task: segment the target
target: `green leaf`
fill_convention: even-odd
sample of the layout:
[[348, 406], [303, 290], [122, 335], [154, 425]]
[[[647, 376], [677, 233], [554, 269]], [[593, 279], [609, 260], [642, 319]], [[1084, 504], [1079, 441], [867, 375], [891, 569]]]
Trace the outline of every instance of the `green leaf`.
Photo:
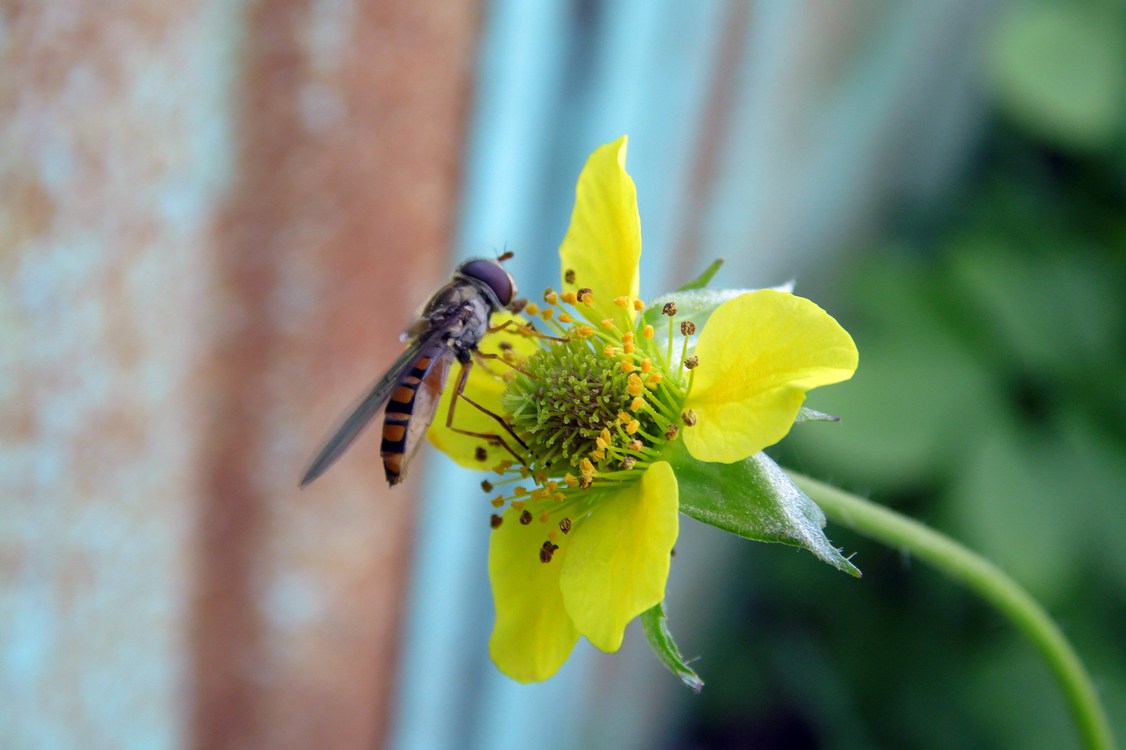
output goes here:
[[642, 613], [640, 617], [643, 629], [651, 647], [655, 654], [667, 668], [680, 678], [683, 683], [697, 693], [701, 691], [704, 683], [694, 671], [687, 665], [671, 635], [663, 602]]
[[721, 258], [716, 260], [699, 276], [694, 280], [681, 286], [676, 290], [679, 292], [701, 289], [707, 286], [707, 285], [715, 275], [723, 264], [725, 260]]
[[793, 483], [777, 463], [761, 452], [743, 461], [729, 464], [697, 461], [688, 453], [681, 439], [666, 447], [664, 458], [670, 462], [675, 470], [679, 487], [681, 512], [697, 520], [752, 540], [783, 543], [805, 548], [823, 561], [846, 573], [859, 577], [861, 572], [833, 546], [823, 532], [826, 520], [820, 508]]

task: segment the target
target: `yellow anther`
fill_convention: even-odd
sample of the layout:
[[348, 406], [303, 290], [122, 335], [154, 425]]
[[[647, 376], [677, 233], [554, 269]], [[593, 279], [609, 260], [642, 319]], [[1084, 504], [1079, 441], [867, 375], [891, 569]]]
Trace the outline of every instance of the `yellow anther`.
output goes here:
[[566, 324], [574, 322], [574, 318], [569, 314], [564, 312], [559, 314], [558, 318], [559, 322]]
[[633, 343], [634, 339], [634, 333], [631, 331], [627, 331], [622, 335], [622, 339], [623, 343]]
[[506, 370], [502, 375], [502, 379], [507, 383], [511, 382], [515, 378], [517, 374], [515, 370]]
[[595, 441], [598, 449], [601, 450], [605, 450], [608, 446], [609, 442], [601, 437], [596, 437]]
[[574, 305], [578, 300], [577, 294], [573, 291], [564, 291], [560, 297], [566, 304]]
[[642, 397], [638, 396], [633, 399], [631, 403], [630, 408], [632, 411], [637, 412], [643, 409], [645, 405], [645, 401]]
[[527, 489], [522, 486], [518, 486], [514, 489], [513, 494], [517, 497], [522, 497], [527, 494]]
[[578, 485], [578, 480], [575, 476], [568, 472], [565, 475], [563, 479], [568, 487], [574, 487]]
[[593, 475], [595, 468], [592, 462], [587, 458], [583, 458], [580, 462], [579, 467], [581, 474], [585, 476]]
[[611, 434], [607, 428], [603, 428], [599, 436], [607, 445], [611, 442], [612, 438]]
[[600, 322], [603, 328], [608, 329], [614, 329], [614, 321], [608, 318], [601, 321]]
[[593, 336], [595, 332], [595, 330], [592, 326], [588, 325], [580, 325], [575, 329], [576, 335], [582, 338], [587, 338]]
[[642, 373], [649, 373], [652, 368], [652, 363], [650, 359], [644, 359], [640, 364], [640, 369]]
[[629, 302], [629, 298], [625, 296], [620, 296], [613, 300], [614, 304], [621, 308], [625, 308]]
[[645, 304], [643, 300], [638, 299], [633, 302], [635, 311], [639, 312], [645, 310]]
[[632, 354], [635, 349], [634, 345], [631, 343], [625, 343], [623, 346], [623, 352], [627, 354]]
[[540, 317], [546, 321], [552, 319], [554, 315], [554, 310], [550, 308], [547, 308], [540, 311]]
[[524, 312], [529, 315], [534, 315], [538, 314], [540, 308], [534, 302], [529, 302], [524, 308]]
[[648, 324], [644, 326], [642, 334], [646, 339], [653, 339], [655, 334], [653, 326]]
[[554, 480], [549, 480], [544, 486], [545, 490], [550, 491], [548, 492], [553, 492], [558, 489], [558, 483]]
[[621, 370], [625, 373], [631, 373], [635, 370], [635, 366], [632, 361], [632, 360], [623, 358], [620, 362]]
[[644, 389], [641, 378], [635, 373], [631, 373], [627, 381], [627, 392], [633, 396], [640, 396]]
[[544, 300], [549, 304], [554, 305], [558, 303], [558, 295], [555, 291], [551, 289], [547, 289], [544, 294]]
[[589, 307], [593, 305], [594, 301], [594, 296], [592, 291], [588, 290], [579, 290], [582, 292], [579, 296], [579, 300], [585, 305]]
[[662, 381], [663, 377], [660, 372], [654, 372], [647, 378], [645, 382], [646, 386], [652, 388], [658, 385]]
[[517, 510], [523, 510], [526, 503], [522, 500], [518, 500], [511, 503], [511, 507]]
[[615, 348], [612, 344], [608, 344], [604, 347], [603, 352], [604, 356], [609, 357], [613, 357], [615, 354]]
[[565, 498], [564, 493], [558, 491], [553, 494], [552, 499], [556, 502], [562, 502]]
[[600, 448], [590, 452], [590, 457], [597, 461], [602, 461], [605, 457], [605, 451]]
[[490, 504], [494, 507], [499, 508], [504, 504], [505, 500], [504, 495], [497, 497], [490, 501]]
[[631, 421], [626, 425], [625, 429], [628, 434], [632, 435], [636, 433], [640, 428], [640, 422], [636, 419]]

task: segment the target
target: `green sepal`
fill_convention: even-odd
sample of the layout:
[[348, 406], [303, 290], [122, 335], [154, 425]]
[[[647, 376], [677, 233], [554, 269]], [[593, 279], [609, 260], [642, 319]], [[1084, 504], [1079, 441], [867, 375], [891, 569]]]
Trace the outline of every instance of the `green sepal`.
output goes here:
[[[668, 302], [674, 302], [677, 308], [676, 320], [680, 321], [689, 320], [695, 324], [698, 330], [702, 328], [710, 316], [721, 304], [744, 294], [759, 290], [753, 289], [723, 289], [691, 288], [695, 282], [680, 290], [664, 294], [649, 302], [643, 314], [644, 322], [658, 328], [661, 320], [664, 306]], [[792, 292], [792, 283], [773, 288], [779, 291]]]
[[701, 274], [696, 279], [681, 286], [675, 291], [680, 292], [705, 288], [724, 263], [724, 259], [721, 258], [716, 260]]
[[861, 573], [828, 539], [822, 530], [827, 521], [820, 508], [793, 483], [778, 464], [761, 452], [742, 461], [729, 464], [697, 461], [688, 453], [681, 439], [667, 445], [663, 457], [674, 467], [679, 487], [680, 511], [692, 518], [748, 539], [766, 542], [777, 542], [805, 548], [823, 561], [846, 573], [859, 577]]
[[793, 423], [797, 424], [807, 422], [839, 422], [841, 417], [821, 412], [804, 406], [803, 405]]
[[665, 294], [649, 302], [643, 315], [644, 322], [657, 328], [663, 316], [662, 311], [667, 302], [674, 302], [677, 308], [676, 320], [691, 320], [699, 330], [718, 306], [731, 299], [753, 290], [747, 289], [722, 290], [710, 289], [694, 289], [696, 290], [681, 291]]
[[687, 665], [671, 635], [663, 601], [657, 605], [642, 613], [640, 617], [643, 629], [651, 647], [657, 658], [687, 686], [697, 693], [702, 690], [704, 683], [694, 671]]

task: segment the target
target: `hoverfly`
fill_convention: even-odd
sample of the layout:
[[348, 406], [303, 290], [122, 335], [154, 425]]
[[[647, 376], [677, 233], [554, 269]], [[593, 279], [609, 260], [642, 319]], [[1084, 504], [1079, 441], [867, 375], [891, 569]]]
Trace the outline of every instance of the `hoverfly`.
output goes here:
[[460, 433], [500, 443], [519, 458], [499, 435], [469, 432], [452, 427], [455, 408], [460, 397], [494, 419], [519, 443], [523, 445], [502, 418], [465, 396], [463, 390], [475, 357], [494, 359], [499, 357], [478, 352], [476, 348], [486, 333], [497, 331], [488, 324], [492, 313], [517, 307], [515, 282], [500, 264], [513, 254], [505, 253], [497, 259], [476, 258], [460, 263], [449, 282], [434, 294], [423, 309], [419, 318], [406, 333], [409, 342], [406, 349], [324, 444], [303, 475], [299, 486], [304, 487], [325, 472], [343, 453], [385, 404], [381, 449], [381, 455], [389, 485], [398, 484], [433, 419], [451, 366], [455, 360], [461, 365], [455, 392], [447, 412], [447, 426]]

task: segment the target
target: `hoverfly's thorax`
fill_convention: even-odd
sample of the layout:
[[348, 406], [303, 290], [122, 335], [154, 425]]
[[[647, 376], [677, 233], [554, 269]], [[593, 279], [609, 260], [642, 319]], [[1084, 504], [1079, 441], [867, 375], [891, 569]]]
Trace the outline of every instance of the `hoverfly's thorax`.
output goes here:
[[486, 325], [494, 307], [483, 293], [471, 282], [455, 280], [439, 291], [432, 299], [424, 312], [424, 317], [433, 329], [445, 326], [458, 326], [473, 320], [483, 320]]

